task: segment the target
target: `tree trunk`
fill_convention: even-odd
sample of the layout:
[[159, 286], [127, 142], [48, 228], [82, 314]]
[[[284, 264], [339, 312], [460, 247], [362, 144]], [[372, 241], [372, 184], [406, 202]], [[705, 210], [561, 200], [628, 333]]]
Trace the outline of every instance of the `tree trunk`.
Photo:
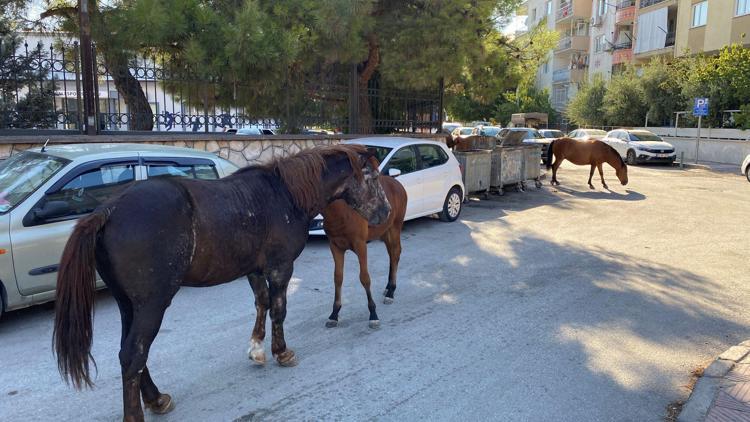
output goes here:
[[145, 95], [139, 82], [130, 72], [127, 57], [119, 52], [103, 51], [104, 62], [113, 80], [115, 86], [119, 94], [123, 99], [127, 107], [128, 113], [128, 126], [129, 130], [134, 130], [151, 131], [154, 125], [152, 109]]
[[358, 74], [359, 96], [358, 104], [359, 110], [359, 129], [361, 133], [373, 133], [373, 119], [368, 88], [368, 84], [377, 68], [379, 64], [380, 58], [379, 45], [377, 39], [374, 35], [370, 35], [368, 39], [369, 50], [368, 59], [358, 66]]

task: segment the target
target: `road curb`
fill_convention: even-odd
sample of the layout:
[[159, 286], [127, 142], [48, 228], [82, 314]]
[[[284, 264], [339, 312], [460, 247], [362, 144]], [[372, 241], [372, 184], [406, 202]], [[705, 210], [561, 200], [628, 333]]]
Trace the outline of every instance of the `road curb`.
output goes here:
[[731, 347], [718, 356], [704, 371], [702, 376], [695, 385], [688, 400], [683, 406], [677, 420], [679, 422], [704, 422], [712, 408], [716, 405], [717, 397], [721, 390], [735, 386], [738, 382], [734, 377], [730, 380], [727, 376], [739, 364], [740, 366], [750, 364], [750, 340], [746, 340], [738, 345]]
[[[684, 163], [681, 165], [685, 168], [690, 169], [696, 169], [711, 170], [711, 168], [709, 165], [692, 163]], [[676, 163], [677, 166], [680, 166], [680, 163]]]

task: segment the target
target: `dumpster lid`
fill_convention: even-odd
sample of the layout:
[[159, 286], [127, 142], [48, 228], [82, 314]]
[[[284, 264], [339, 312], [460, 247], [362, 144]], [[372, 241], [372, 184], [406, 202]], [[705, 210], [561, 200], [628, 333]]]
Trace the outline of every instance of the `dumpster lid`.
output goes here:
[[502, 146], [512, 146], [521, 145], [523, 141], [527, 134], [526, 131], [518, 130], [516, 131], [510, 131], [498, 142]]

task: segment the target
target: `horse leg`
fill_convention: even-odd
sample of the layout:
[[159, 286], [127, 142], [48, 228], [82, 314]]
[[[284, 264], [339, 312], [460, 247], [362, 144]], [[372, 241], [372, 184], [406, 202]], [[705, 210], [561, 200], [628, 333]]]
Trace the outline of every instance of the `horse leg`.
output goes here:
[[367, 260], [367, 244], [364, 242], [357, 242], [354, 246], [354, 251], [357, 255], [360, 269], [360, 281], [367, 295], [368, 307], [370, 313], [369, 320], [369, 327], [374, 329], [379, 328], [380, 322], [376, 312], [376, 305], [372, 297], [371, 290], [371, 281], [368, 269]]
[[[603, 187], [606, 189], [608, 189], [608, 187], [604, 180], [603, 172], [602, 163], [600, 163], [596, 166], [598, 167], [598, 171], [600, 175]], [[592, 167], [592, 171], [593, 173], [593, 169]]]
[[560, 185], [560, 184], [556, 177], [557, 171], [563, 160], [562, 158], [558, 157], [556, 157], [554, 162], [552, 165], [552, 172], [553, 174], [551, 182], [552, 185]]
[[249, 358], [255, 362], [260, 364], [264, 364], [266, 360], [263, 344], [265, 336], [265, 327], [267, 311], [270, 306], [268, 288], [266, 280], [262, 273], [254, 273], [246, 275], [254, 293], [255, 298], [256, 316], [256, 320], [250, 341], [250, 346], [247, 353]]
[[[156, 406], [151, 407], [152, 411], [160, 414], [168, 412], [171, 408], [171, 399], [164, 400], [170, 396], [161, 394], [151, 377], [147, 367], [146, 366], [141, 374], [140, 389], [144, 403], [156, 403]], [[132, 302], [116, 288], [112, 288], [112, 293], [116, 300], [121, 314], [122, 331], [121, 336], [121, 348], [123, 348], [132, 325], [133, 315]]]
[[389, 257], [390, 262], [388, 283], [384, 292], [384, 304], [392, 304], [394, 300], [394, 295], [397, 284], [397, 271], [400, 259], [401, 249], [401, 244], [400, 229], [393, 228], [388, 231], [384, 239]]
[[143, 421], [144, 417], [141, 405], [141, 390], [145, 386], [144, 404], [155, 413], [166, 413], [173, 409], [174, 403], [169, 395], [160, 393], [151, 379], [146, 367], [147, 360], [150, 347], [160, 328], [164, 313], [169, 304], [173, 293], [166, 302], [160, 301], [155, 301], [133, 309], [133, 317], [129, 332], [122, 343], [122, 347], [119, 355], [122, 371], [124, 414], [125, 421]]
[[595, 189], [592, 183], [592, 179], [596, 166], [597, 165], [592, 164], [590, 170], [590, 175], [588, 180], [588, 184], [591, 190]]
[[270, 312], [272, 323], [272, 352], [279, 365], [289, 367], [296, 366], [297, 360], [293, 351], [287, 348], [284, 337], [283, 325], [286, 315], [286, 306], [287, 302], [286, 293], [289, 281], [293, 272], [293, 264], [291, 261], [277, 268], [270, 271], [267, 275], [269, 286], [271, 305]]
[[334, 260], [334, 285], [335, 291], [333, 307], [331, 315], [326, 323], [326, 327], [330, 328], [338, 326], [339, 313], [342, 306], [341, 297], [341, 292], [343, 281], [343, 277], [344, 259], [345, 251], [332, 244], [331, 243], [330, 247]]

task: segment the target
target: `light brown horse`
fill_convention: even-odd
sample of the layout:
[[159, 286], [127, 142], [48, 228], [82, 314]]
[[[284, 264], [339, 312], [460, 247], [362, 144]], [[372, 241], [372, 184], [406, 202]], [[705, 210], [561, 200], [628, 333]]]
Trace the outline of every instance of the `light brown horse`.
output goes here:
[[[622, 185], [627, 185], [628, 181], [627, 166], [617, 151], [609, 145], [599, 140], [580, 141], [566, 137], [557, 139], [550, 143], [545, 161], [547, 169], [552, 168], [553, 176], [552, 174], [551, 185], [560, 184], [556, 176], [559, 167], [565, 159], [577, 165], [590, 165], [591, 167], [588, 182], [590, 189], [594, 189], [592, 179], [595, 168], [598, 168], [603, 187], [608, 190], [608, 187], [604, 180], [602, 163], [606, 162], [615, 169], [616, 174]], [[554, 156], [554, 162], [551, 161]]]
[[324, 218], [323, 227], [328, 238], [335, 265], [334, 273], [335, 295], [333, 309], [326, 326], [330, 328], [338, 325], [339, 312], [341, 308], [341, 291], [343, 280], [344, 254], [347, 250], [351, 250], [357, 255], [360, 269], [360, 281], [367, 294], [368, 306], [370, 312], [369, 323], [370, 328], [379, 328], [379, 321], [370, 288], [371, 281], [368, 270], [367, 253], [367, 241], [380, 239], [385, 243], [390, 260], [389, 277], [384, 294], [384, 304], [393, 303], [396, 286], [396, 275], [401, 252], [401, 233], [404, 221], [407, 202], [407, 194], [403, 186], [392, 177], [380, 176], [379, 179], [391, 208], [389, 215], [384, 223], [377, 225], [369, 225], [367, 220], [345, 202], [341, 200], [334, 201], [327, 206], [322, 213]]

